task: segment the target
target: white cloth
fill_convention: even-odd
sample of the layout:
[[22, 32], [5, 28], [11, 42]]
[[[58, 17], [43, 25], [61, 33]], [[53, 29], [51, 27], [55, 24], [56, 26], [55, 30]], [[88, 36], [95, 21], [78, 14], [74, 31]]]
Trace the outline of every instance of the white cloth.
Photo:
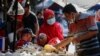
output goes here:
[[66, 2], [75, 4], [83, 8], [86, 8], [87, 9], [100, 2], [100, 0], [92, 0], [86, 1], [88, 0], [66, 0]]
[[[24, 10], [24, 9], [18, 1], [18, 15], [23, 15], [25, 11]], [[13, 1], [12, 4], [9, 9], [7, 13], [9, 15], [15, 15], [15, 10], [13, 10], [13, 6], [15, 1]]]

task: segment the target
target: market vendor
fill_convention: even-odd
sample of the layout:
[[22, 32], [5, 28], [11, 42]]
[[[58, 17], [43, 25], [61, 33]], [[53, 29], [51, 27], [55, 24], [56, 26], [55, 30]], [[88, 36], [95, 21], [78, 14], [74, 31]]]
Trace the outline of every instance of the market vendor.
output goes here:
[[[63, 37], [63, 32], [61, 26], [58, 22], [56, 22], [54, 11], [49, 9], [45, 9], [43, 13], [44, 18], [44, 22], [43, 25], [41, 25], [39, 32], [39, 34], [43, 33], [46, 34], [47, 39], [45, 44], [42, 43], [44, 42], [38, 41], [39, 45], [40, 44], [43, 46], [49, 42], [53, 39], [57, 38], [57, 39], [61, 41], [61, 40], [65, 39]], [[53, 45], [54, 45], [54, 44], [53, 43]]]
[[80, 52], [77, 52], [79, 56], [100, 56], [100, 48], [98, 39], [96, 35], [97, 35], [98, 31], [98, 29], [95, 21], [94, 16], [89, 15], [84, 13], [78, 13], [76, 9], [72, 4], [69, 4], [65, 6], [63, 10], [63, 12], [66, 18], [67, 21], [68, 19], [69, 27], [70, 34], [74, 35], [73, 36], [72, 42], [78, 45], [75, 45], [78, 47], [77, 50], [78, 51]]
[[21, 47], [29, 42], [31, 42], [33, 34], [31, 29], [27, 28], [26, 28], [24, 29], [23, 29], [21, 33], [21, 37], [20, 40], [18, 40], [15, 46], [17, 49], [21, 48]]

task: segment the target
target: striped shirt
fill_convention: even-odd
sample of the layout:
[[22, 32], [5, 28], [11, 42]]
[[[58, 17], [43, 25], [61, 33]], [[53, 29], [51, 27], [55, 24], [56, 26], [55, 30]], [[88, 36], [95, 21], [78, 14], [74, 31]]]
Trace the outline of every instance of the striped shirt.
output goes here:
[[[82, 14], [81, 12], [80, 17], [76, 22], [69, 24], [69, 29], [70, 33], [73, 33], [78, 35], [86, 33], [87, 31], [91, 31], [98, 30], [97, 26], [95, 22], [94, 16], [91, 16], [87, 14], [83, 13]], [[81, 55], [86, 56], [99, 56], [100, 54], [100, 48], [98, 38], [95, 36], [93, 36], [93, 37], [87, 40], [81, 41], [79, 45], [78, 46], [77, 51], [81, 50], [80, 53], [82, 54], [79, 55], [83, 56]], [[81, 53], [81, 52], [82, 52], [83, 53]]]

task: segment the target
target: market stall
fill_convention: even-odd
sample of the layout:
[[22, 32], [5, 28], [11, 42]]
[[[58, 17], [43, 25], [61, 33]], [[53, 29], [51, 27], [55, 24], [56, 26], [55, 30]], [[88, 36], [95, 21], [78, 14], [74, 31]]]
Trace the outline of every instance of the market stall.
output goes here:
[[[8, 51], [5, 53], [0, 52], [0, 56], [76, 56], [77, 54], [76, 53], [72, 53], [69, 51], [63, 51], [65, 50], [61, 51], [53, 52], [49, 52], [46, 50], [44, 50], [44, 48], [40, 46], [39, 46], [36, 44], [29, 43], [28, 45], [25, 45], [21, 48], [23, 49], [19, 49], [14, 52], [10, 52], [9, 48]], [[45, 47], [48, 48], [50, 47]], [[71, 48], [70, 47], [70, 49], [71, 49]]]
[[[13, 51], [8, 49], [8, 51], [4, 53], [2, 52], [0, 52], [0, 56], [77, 56], [77, 54], [75, 50], [76, 47], [75, 46], [72, 42], [71, 44], [69, 39], [69, 41], [66, 39], [61, 42], [63, 43], [60, 43], [54, 46], [47, 45], [43, 47], [39, 46], [40, 45], [30, 43], [23, 45], [21, 49], [19, 49], [15, 50], [15, 48], [14, 48], [15, 52], [11, 52]], [[99, 2], [100, 2], [99, 0], [94, 0], [96, 1], [92, 0], [87, 3], [86, 2], [85, 0], [77, 0], [73, 2], [73, 0], [66, 0], [66, 2], [70, 3], [74, 3], [73, 4], [76, 8], [78, 12], [81, 12], [86, 11], [87, 8], [91, 8], [88, 10], [91, 10], [93, 8], [95, 8], [90, 6], [92, 6]], [[43, 1], [45, 2], [38, 4], [40, 5], [35, 6], [39, 9], [40, 8], [44, 9], [42, 8], [48, 8], [53, 9], [57, 11], [56, 9], [60, 8], [64, 9], [62, 8], [66, 5], [64, 4], [68, 4], [67, 3], [56, 0], [51, 0], [53, 1], [47, 0]], [[15, 16], [15, 20], [17, 20], [17, 18], [18, 14], [16, 13], [19, 13], [18, 9], [19, 7], [14, 10], [16, 11], [11, 12], [13, 16], [14, 14]], [[68, 51], [64, 50], [66, 49], [60, 50], [59, 51], [59, 46], [62, 47], [68, 45], [69, 43]], [[14, 39], [15, 40], [16, 40], [16, 21], [15, 24], [15, 35], [11, 35], [15, 37], [13, 40], [12, 38], [12, 43]], [[24, 11], [22, 7], [23, 12], [22, 10], [23, 14], [22, 12], [21, 17], [24, 13]], [[15, 6], [16, 8], [19, 4], [19, 2], [17, 6]], [[9, 40], [11, 38], [10, 36]], [[15, 42], [14, 43], [15, 45]]]

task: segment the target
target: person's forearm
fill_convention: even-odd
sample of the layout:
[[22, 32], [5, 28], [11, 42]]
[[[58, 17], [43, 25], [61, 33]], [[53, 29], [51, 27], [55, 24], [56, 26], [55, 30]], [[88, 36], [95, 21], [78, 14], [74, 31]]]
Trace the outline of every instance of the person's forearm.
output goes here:
[[35, 33], [36, 37], [39, 31], [39, 25], [37, 23], [35, 26], [36, 31]]
[[77, 36], [79, 42], [85, 40], [89, 39], [96, 35], [97, 35], [98, 32], [96, 31], [89, 31], [81, 35]]
[[69, 37], [68, 35], [68, 37], [61, 41], [59, 44], [55, 45], [55, 46], [58, 50], [60, 47], [64, 47], [69, 44], [72, 40], [73, 37]]

